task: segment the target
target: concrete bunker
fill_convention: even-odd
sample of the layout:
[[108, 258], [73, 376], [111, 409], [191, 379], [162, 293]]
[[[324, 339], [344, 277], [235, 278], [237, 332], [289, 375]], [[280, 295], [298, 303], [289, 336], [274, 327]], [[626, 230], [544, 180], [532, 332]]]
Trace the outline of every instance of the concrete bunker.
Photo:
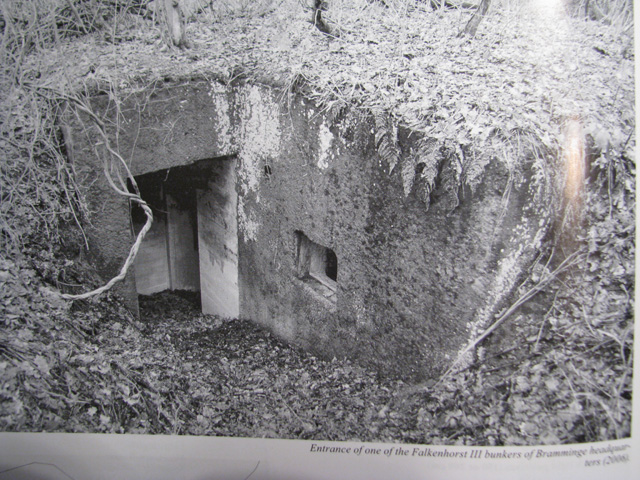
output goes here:
[[[235, 318], [239, 314], [237, 252], [237, 194], [235, 188], [235, 159], [231, 157], [199, 161], [188, 165], [159, 170], [135, 177], [141, 196], [152, 208], [154, 220], [151, 228], [144, 238], [134, 263], [134, 274], [137, 294], [148, 295], [167, 290], [199, 291], [203, 313]], [[146, 216], [139, 206], [133, 202], [130, 208], [133, 234], [137, 235], [146, 221]]]
[[[215, 81], [197, 80], [172, 83], [136, 96], [111, 111], [108, 96], [94, 97], [95, 110], [121, 118], [117, 140], [122, 156], [130, 160], [130, 168], [160, 212], [147, 246], [119, 290], [134, 313], [138, 307], [137, 293], [163, 288], [200, 289], [203, 312], [254, 320], [284, 340], [325, 357], [348, 357], [388, 374], [413, 381], [439, 375], [498, 314], [530, 266], [553, 219], [557, 196], [545, 163], [534, 152], [518, 151], [519, 158], [494, 158], [472, 164], [463, 174], [470, 187], [462, 187], [459, 159], [436, 140], [402, 127], [397, 131], [398, 165], [393, 169], [378, 151], [380, 122], [356, 109], [331, 117], [303, 95], [292, 95], [286, 103], [275, 88], [242, 83], [223, 85]], [[131, 221], [128, 202], [112, 190], [104, 178], [98, 135], [71, 118], [69, 130], [72, 159], [93, 171], [87, 194], [92, 204], [92, 225], [87, 227], [92, 261], [106, 280], [116, 274], [129, 253], [138, 220]], [[415, 158], [421, 144], [434, 144], [428, 157]]]

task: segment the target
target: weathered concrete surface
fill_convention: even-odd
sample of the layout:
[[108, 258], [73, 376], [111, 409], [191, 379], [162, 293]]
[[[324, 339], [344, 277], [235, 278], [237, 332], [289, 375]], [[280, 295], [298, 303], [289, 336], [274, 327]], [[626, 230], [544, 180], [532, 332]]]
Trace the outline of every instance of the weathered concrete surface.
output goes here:
[[206, 314], [213, 314], [225, 318], [237, 318], [239, 314], [238, 265], [237, 203], [235, 164], [233, 159], [219, 161], [215, 167], [215, 172], [205, 188], [198, 190], [197, 205], [201, 294], [202, 311]]
[[176, 198], [170, 195], [166, 195], [168, 256], [170, 267], [170, 288], [176, 290], [200, 291], [199, 254], [197, 247], [197, 241], [194, 234], [197, 234], [197, 220], [195, 212], [185, 209]]
[[[165, 214], [155, 216], [151, 227], [141, 245], [134, 261], [134, 269], [137, 293], [147, 295], [170, 289], [196, 291], [200, 291], [199, 270], [199, 255], [194, 236], [196, 229], [195, 211], [191, 212], [187, 209], [173, 196], [165, 194], [159, 207]], [[141, 214], [141, 219], [132, 219], [133, 227], [136, 233], [142, 229], [146, 217]]]
[[143, 242], [134, 261], [134, 270], [136, 282], [136, 289], [139, 294], [148, 295], [166, 290], [171, 288], [171, 271], [169, 267], [169, 259], [167, 242], [168, 238], [167, 231], [167, 224], [163, 219], [155, 218], [153, 223], [150, 229], [147, 233]]
[[[455, 181], [455, 166], [451, 157], [442, 161], [428, 211], [414, 190], [405, 196], [400, 168], [389, 173], [376, 152], [372, 118], [350, 111], [331, 123], [314, 105], [297, 96], [281, 102], [278, 94], [267, 87], [244, 85], [226, 88], [214, 83], [198, 82], [188, 85], [157, 88], [147, 102], [139, 95], [122, 108], [125, 120], [118, 144], [136, 174], [160, 170], [208, 158], [235, 155], [237, 207], [224, 202], [226, 210], [237, 208], [239, 316], [256, 321], [292, 343], [327, 356], [350, 356], [383, 372], [412, 380], [433, 376], [446, 368], [504, 304], [530, 263], [551, 220], [553, 194], [539, 159], [493, 160], [477, 172], [473, 189], [461, 188]], [[89, 194], [114, 208], [100, 211], [92, 223], [103, 228], [106, 222], [112, 239], [91, 235], [97, 252], [115, 265], [124, 257], [130, 242], [126, 221], [126, 202], [116, 199], [99, 178]], [[297, 232], [302, 232], [313, 242], [333, 250], [339, 260], [335, 301], [322, 297], [314, 283], [297, 277]], [[91, 156], [91, 143], [75, 127], [74, 158], [82, 158], [95, 168], [100, 162]], [[406, 132], [399, 136], [403, 153], [411, 150], [413, 137]], [[210, 273], [200, 250], [200, 269]], [[222, 247], [209, 244], [207, 251]]]

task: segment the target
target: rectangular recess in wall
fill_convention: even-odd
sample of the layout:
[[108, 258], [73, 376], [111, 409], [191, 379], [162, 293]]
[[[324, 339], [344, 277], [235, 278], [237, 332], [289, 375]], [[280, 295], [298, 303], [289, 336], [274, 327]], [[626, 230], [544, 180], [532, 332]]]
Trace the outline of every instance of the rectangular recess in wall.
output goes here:
[[296, 263], [297, 277], [306, 282], [318, 293], [327, 299], [336, 303], [337, 279], [338, 265], [336, 253], [331, 249], [316, 243], [311, 240], [301, 231], [296, 231], [297, 255]]

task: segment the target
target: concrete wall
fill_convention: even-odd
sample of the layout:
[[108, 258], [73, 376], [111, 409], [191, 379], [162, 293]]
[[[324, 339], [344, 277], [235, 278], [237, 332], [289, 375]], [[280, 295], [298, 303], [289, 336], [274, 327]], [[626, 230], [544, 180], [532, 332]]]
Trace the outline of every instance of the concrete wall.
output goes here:
[[238, 263], [237, 204], [235, 165], [235, 160], [221, 160], [216, 169], [214, 180], [210, 180], [207, 189], [199, 190], [197, 198], [198, 230], [200, 251], [200, 276], [202, 311], [207, 314], [213, 314], [225, 318], [239, 318]]
[[167, 217], [168, 253], [170, 268], [171, 289], [196, 291], [200, 290], [199, 255], [197, 244], [197, 221], [196, 212], [181, 207], [173, 196], [167, 194], [166, 199]]
[[[163, 211], [163, 215], [155, 215], [151, 228], [145, 237], [134, 261], [134, 269], [137, 294], [148, 295], [166, 290], [183, 290], [200, 291], [199, 256], [195, 234], [197, 230], [195, 209], [189, 209], [182, 205], [171, 195], [161, 193], [162, 204], [157, 207]], [[133, 225], [136, 233], [142, 229], [143, 223], [138, 223]]]
[[171, 278], [169, 266], [169, 258], [167, 242], [168, 237], [167, 232], [167, 224], [164, 218], [159, 218], [153, 223], [142, 244], [134, 261], [134, 268], [136, 288], [137, 293], [144, 295], [149, 295], [169, 289], [171, 289]]
[[[281, 103], [280, 94], [265, 86], [240, 85], [227, 88], [215, 83], [199, 82], [156, 89], [146, 101], [142, 95], [122, 109], [128, 124], [120, 133], [119, 144], [135, 173], [144, 173], [226, 155], [236, 156], [233, 175], [227, 173], [207, 186], [198, 197], [199, 256], [202, 292], [215, 292], [203, 304], [205, 311], [253, 319], [286, 340], [324, 356], [348, 356], [388, 374], [414, 380], [432, 376], [446, 368], [505, 303], [532, 259], [550, 222], [553, 193], [539, 169], [545, 169], [535, 157], [516, 159], [509, 164], [497, 159], [478, 171], [473, 191], [460, 190], [455, 182], [457, 166], [447, 159], [441, 163], [428, 211], [414, 188], [407, 196], [399, 167], [391, 173], [376, 153], [373, 119], [353, 110], [330, 122], [312, 103], [296, 95]], [[326, 297], [300, 275], [297, 263], [299, 235], [302, 231], [312, 243], [334, 250], [338, 260], [337, 284], [334, 298]], [[128, 233], [117, 213], [101, 213], [93, 223], [108, 221], [118, 244], [91, 235], [96, 251], [116, 263], [126, 254]], [[91, 133], [87, 136], [75, 127], [74, 158], [91, 158]], [[97, 178], [91, 194], [119, 203]], [[405, 155], [417, 146], [409, 131], [399, 137]], [[221, 306], [234, 290], [238, 296], [238, 307]], [[107, 109], [103, 99], [96, 99], [97, 108]], [[233, 260], [237, 257], [237, 288]], [[95, 168], [100, 162], [95, 158], [88, 163]], [[233, 233], [237, 212], [237, 238]]]

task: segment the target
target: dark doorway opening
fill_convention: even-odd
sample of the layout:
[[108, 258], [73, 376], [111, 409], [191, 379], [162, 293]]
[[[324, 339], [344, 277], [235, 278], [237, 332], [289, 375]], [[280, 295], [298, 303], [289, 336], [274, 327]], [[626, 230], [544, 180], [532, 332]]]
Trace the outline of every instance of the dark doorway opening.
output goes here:
[[[190, 165], [164, 169], [135, 177], [141, 196], [151, 207], [154, 217], [153, 225], [143, 241], [134, 263], [137, 294], [147, 296], [168, 290], [179, 291], [200, 292], [202, 312], [228, 317], [238, 317], [237, 248], [237, 195], [235, 191], [235, 158], [224, 157], [219, 159], [203, 160]], [[132, 233], [137, 234], [147, 220], [142, 208], [132, 201], [131, 210]]]

